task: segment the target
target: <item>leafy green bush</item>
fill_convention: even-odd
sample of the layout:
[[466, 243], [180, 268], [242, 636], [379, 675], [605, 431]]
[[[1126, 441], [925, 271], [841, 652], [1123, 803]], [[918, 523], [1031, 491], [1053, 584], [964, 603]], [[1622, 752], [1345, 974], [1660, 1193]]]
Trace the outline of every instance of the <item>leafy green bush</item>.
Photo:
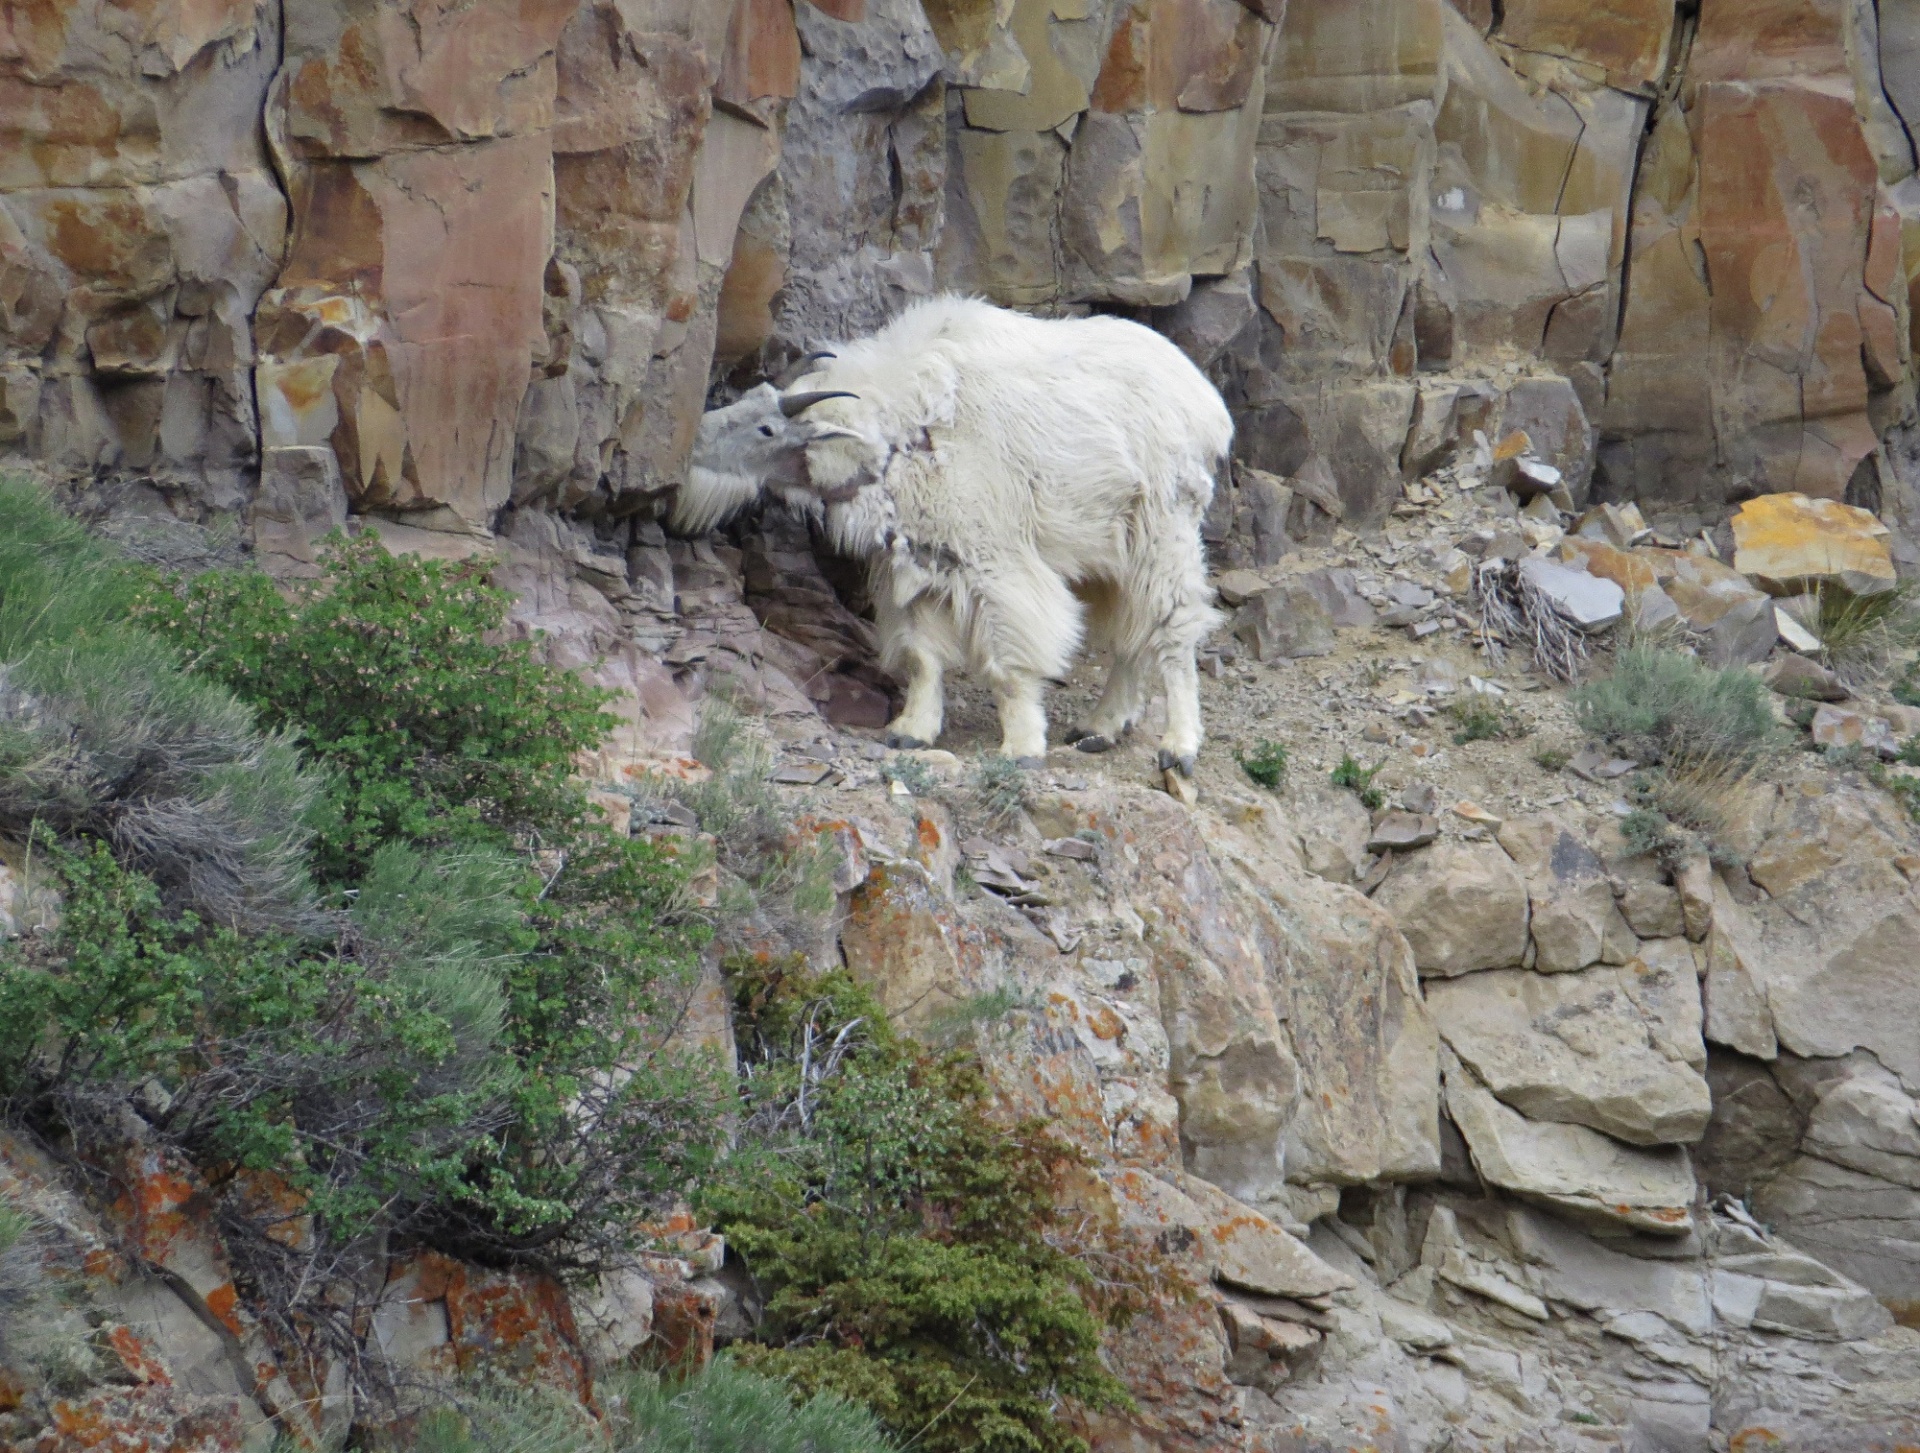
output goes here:
[[123, 858], [153, 878], [173, 906], [242, 926], [314, 929], [316, 923], [304, 856], [308, 835], [303, 822], [319, 787], [286, 738], [258, 732], [247, 710], [222, 691], [183, 673], [174, 654], [125, 622], [137, 585], [132, 572], [113, 560], [31, 486], [0, 479], [0, 833], [22, 838], [36, 822], [63, 836], [108, 839]]
[[1777, 744], [1778, 734], [1764, 685], [1752, 674], [1736, 668], [1715, 671], [1691, 656], [1645, 647], [1630, 647], [1620, 652], [1611, 675], [1575, 689], [1570, 698], [1576, 718], [1586, 730], [1622, 748], [1642, 762], [1664, 764], [1676, 770], [1743, 770], [1752, 768]]
[[1457, 746], [1484, 740], [1510, 740], [1526, 735], [1528, 729], [1508, 702], [1501, 698], [1474, 692], [1460, 697], [1450, 704], [1449, 712], [1457, 726], [1452, 739]]
[[831, 1392], [820, 1392], [796, 1406], [790, 1388], [778, 1380], [750, 1372], [724, 1353], [701, 1373], [678, 1383], [642, 1375], [632, 1378], [614, 1389], [621, 1403], [619, 1445], [643, 1453], [889, 1453], [894, 1448], [869, 1410]]
[[1010, 758], [997, 754], [982, 756], [973, 774], [972, 785], [975, 797], [988, 820], [995, 824], [1003, 824], [1014, 818], [1028, 806], [1030, 789], [1027, 772]]
[[200, 674], [224, 684], [270, 729], [298, 728], [306, 753], [335, 777], [314, 855], [324, 879], [354, 882], [378, 847], [388, 843], [508, 842], [517, 834], [578, 834], [588, 806], [571, 779], [575, 757], [598, 746], [616, 723], [603, 709], [610, 695], [538, 660], [529, 641], [497, 641], [511, 602], [507, 593], [484, 584], [484, 563], [446, 564], [392, 556], [370, 536], [330, 546], [322, 580], [296, 587], [290, 600], [259, 571], [209, 571], [179, 589], [151, 589], [135, 604], [134, 619], [182, 649]]
[[1059, 1420], [1058, 1409], [1125, 1407], [1128, 1395], [1098, 1358], [1103, 1326], [1126, 1320], [1163, 1281], [1151, 1260], [1121, 1242], [1089, 1244], [1056, 1206], [1058, 1184], [1082, 1159], [1037, 1122], [1003, 1126], [989, 1117], [989, 1089], [971, 1055], [933, 1052], [896, 1036], [873, 999], [842, 970], [816, 975], [798, 961], [731, 963], [744, 1074], [742, 1147], [702, 1189], [699, 1202], [769, 1296], [756, 1342], [735, 1348], [744, 1366], [781, 1375], [806, 1392], [836, 1391], [873, 1409], [895, 1437], [932, 1452], [1057, 1453], [1082, 1447]]
[[1385, 763], [1377, 764], [1371, 768], [1365, 768], [1350, 754], [1346, 754], [1329, 775], [1333, 786], [1354, 791], [1363, 805], [1370, 810], [1378, 810], [1385, 802], [1385, 790], [1373, 786], [1373, 780]]
[[1269, 789], [1277, 789], [1285, 777], [1290, 755], [1285, 745], [1264, 739], [1249, 753], [1236, 753], [1236, 759], [1250, 780]]
[[[96, 759], [164, 759], [152, 723], [218, 766], [213, 803], [278, 810], [283, 882], [304, 892], [308, 911], [276, 932], [255, 918], [194, 911], [209, 895], [173, 892], [168, 858], [128, 832], [146, 798], [118, 788], [109, 817], [32, 807], [39, 846], [64, 879], [65, 911], [57, 933], [0, 949], [0, 1089], [15, 1112], [84, 1138], [92, 1106], [147, 1084], [158, 1125], [221, 1185], [238, 1170], [274, 1171], [305, 1196], [328, 1246], [377, 1227], [473, 1254], [591, 1266], [632, 1243], [639, 1225], [710, 1162], [720, 1147], [718, 1067], [669, 1045], [696, 976], [699, 933], [673, 919], [683, 872], [650, 845], [609, 831], [572, 778], [573, 758], [605, 733], [600, 693], [537, 660], [525, 643], [497, 642], [507, 600], [468, 570], [387, 557], [370, 541], [334, 546], [321, 581], [286, 600], [257, 572], [214, 572], [180, 588], [133, 582], [38, 500], [8, 491], [3, 502], [32, 550], [8, 547], [0, 566], [39, 592], [38, 614], [104, 646], [60, 652], [45, 700], [112, 701], [140, 682], [145, 706], [91, 717]], [[7, 587], [5, 627], [18, 642], [32, 633], [14, 608], [32, 592]], [[180, 772], [183, 794], [216, 779]], [[175, 650], [185, 650], [199, 679], [182, 675]], [[206, 876], [191, 858], [188, 888]]]
[[602, 1380], [597, 1390], [607, 1416], [600, 1427], [575, 1403], [534, 1388], [489, 1383], [459, 1388], [448, 1405], [420, 1417], [407, 1445], [416, 1453], [893, 1453], [894, 1448], [868, 1410], [828, 1392], [796, 1404], [792, 1390], [781, 1381], [749, 1371], [724, 1354], [703, 1369], [679, 1380], [639, 1372]]

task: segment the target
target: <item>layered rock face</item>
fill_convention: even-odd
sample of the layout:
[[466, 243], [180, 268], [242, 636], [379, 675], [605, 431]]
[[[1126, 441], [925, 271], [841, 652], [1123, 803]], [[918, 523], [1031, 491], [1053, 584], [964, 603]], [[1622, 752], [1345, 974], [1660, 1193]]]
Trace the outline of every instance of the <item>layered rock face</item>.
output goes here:
[[713, 367], [744, 369], [879, 323], [916, 295], [956, 287], [1024, 307], [1127, 309], [1167, 331], [1216, 372], [1235, 406], [1244, 462], [1286, 479], [1321, 463], [1320, 504], [1358, 524], [1386, 514], [1402, 476], [1453, 440], [1523, 428], [1571, 487], [1702, 519], [1744, 494], [1791, 491], [1870, 504], [1910, 490], [1904, 451], [1878, 440], [1911, 411], [1920, 203], [1910, 122], [1920, 27], [1909, 6], [1825, 0], [1607, 6], [1431, 0], [649, 0], [492, 0], [476, 7], [393, 0], [162, 2], [137, 9], [66, 2], [8, 14], [0, 88], [0, 445], [63, 476], [135, 482], [186, 514], [236, 513], [292, 557], [345, 511], [484, 537], [515, 507], [590, 516], [623, 546], [681, 476]]
[[[1783, 492], [1879, 510], [1899, 566], [1920, 566], [1920, 436], [1912, 417], [1920, 274], [1920, 8], [1903, 0], [1612, 0], [337, 0], [0, 1], [0, 447], [123, 522], [232, 524], [272, 571], [310, 575], [318, 538], [342, 523], [427, 555], [487, 554], [550, 655], [620, 689], [624, 723], [596, 774], [613, 783], [686, 752], [700, 693], [724, 676], [821, 781], [863, 759], [821, 723], [878, 727], [890, 710], [854, 582], [793, 523], [754, 521], [725, 540], [670, 540], [659, 525], [708, 397], [945, 287], [1039, 310], [1120, 310], [1164, 330], [1214, 375], [1236, 413], [1239, 461], [1207, 526], [1224, 562], [1271, 568], [1299, 542], [1382, 524], [1421, 475], [1525, 431], [1524, 456], [1560, 472], [1568, 503], [1635, 500], [1677, 541], [1745, 496]], [[1088, 1210], [1145, 1224], [1186, 1257], [1201, 1297], [1141, 1320], [1112, 1349], [1142, 1407], [1086, 1432], [1099, 1450], [1838, 1447], [1915, 1441], [1914, 1316], [1920, 1304], [1915, 832], [1873, 791], [1767, 789], [1751, 805], [1744, 871], [1661, 871], [1588, 822], [1538, 812], [1470, 834], [1454, 822], [1387, 845], [1347, 793], [1210, 794], [1196, 816], [1158, 793], [1056, 778], [1009, 843], [960, 843], [934, 804], [901, 803], [868, 775], [831, 799], [845, 858], [835, 949], [910, 1023], [993, 989], [1032, 1005], [988, 1057], [1009, 1102], [1045, 1113], [1099, 1162]], [[100, 1419], [184, 1447], [238, 1446], [274, 1417], [318, 1435], [334, 1413], [325, 1381], [239, 1311], [217, 1236], [192, 1222], [172, 1166], [139, 1169], [172, 1221], [100, 1219], [23, 1147], [3, 1148], [8, 1183], [58, 1225], [83, 1318], [111, 1336], [67, 1448]], [[467, 1370], [498, 1355], [572, 1388], [648, 1339], [675, 1352], [711, 1348], [720, 1250], [698, 1245], [667, 1275], [582, 1291], [425, 1260], [371, 1268], [368, 1345], [410, 1368]], [[1767, 596], [1702, 554], [1627, 552], [1583, 537], [1561, 554], [1699, 625], [1775, 617]], [[1318, 657], [1373, 610], [1345, 568], [1251, 588], [1257, 657]], [[961, 854], [1018, 853], [1031, 912], [955, 886]], [[1426, 588], [1378, 607], [1432, 613]]]

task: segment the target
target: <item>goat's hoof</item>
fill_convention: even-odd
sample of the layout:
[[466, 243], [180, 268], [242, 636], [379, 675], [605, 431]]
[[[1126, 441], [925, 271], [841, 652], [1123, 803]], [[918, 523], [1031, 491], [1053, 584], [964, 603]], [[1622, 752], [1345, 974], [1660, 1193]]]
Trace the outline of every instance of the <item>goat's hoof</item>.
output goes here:
[[1162, 748], [1158, 754], [1157, 760], [1159, 768], [1163, 771], [1175, 771], [1183, 777], [1191, 778], [1196, 764], [1196, 753], [1177, 756], [1169, 749]]
[[1013, 759], [1017, 767], [1029, 771], [1035, 771], [1043, 769], [1046, 764], [1045, 756], [1021, 756]]
[[1081, 752], [1092, 754], [1101, 754], [1111, 750], [1118, 744], [1114, 738], [1099, 734], [1090, 733], [1075, 740], [1073, 744]]
[[889, 748], [897, 750], [919, 750], [928, 748], [929, 743], [905, 734], [889, 732], [886, 739], [886, 744]]

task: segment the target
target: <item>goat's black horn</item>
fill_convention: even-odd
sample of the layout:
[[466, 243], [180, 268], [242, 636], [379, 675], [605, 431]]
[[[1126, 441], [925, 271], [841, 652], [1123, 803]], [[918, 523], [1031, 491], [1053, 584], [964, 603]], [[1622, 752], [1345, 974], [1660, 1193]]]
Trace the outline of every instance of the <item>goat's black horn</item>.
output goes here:
[[836, 355], [829, 351], [815, 351], [804, 354], [789, 365], [773, 382], [777, 389], [785, 390], [811, 370], [813, 364], [822, 359], [833, 359]]
[[780, 400], [781, 411], [786, 418], [792, 419], [806, 409], [825, 400], [840, 397], [857, 398], [858, 395], [848, 391], [806, 391], [782, 396]]

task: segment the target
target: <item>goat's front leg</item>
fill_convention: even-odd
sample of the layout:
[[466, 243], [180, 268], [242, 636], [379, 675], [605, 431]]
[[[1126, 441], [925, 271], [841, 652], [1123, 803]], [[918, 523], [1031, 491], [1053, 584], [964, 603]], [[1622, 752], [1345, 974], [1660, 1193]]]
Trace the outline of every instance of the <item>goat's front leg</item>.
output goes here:
[[938, 740], [944, 725], [943, 668], [937, 656], [923, 648], [909, 647], [906, 652], [905, 667], [908, 681], [906, 697], [902, 711], [888, 727], [887, 743], [890, 747], [905, 749], [929, 747]]
[[999, 712], [1003, 733], [1002, 753], [1023, 767], [1032, 769], [1044, 766], [1047, 747], [1042, 678], [1025, 672], [1006, 672], [995, 684]]
[[1167, 727], [1158, 756], [1158, 764], [1164, 770], [1177, 770], [1182, 776], [1191, 777], [1202, 738], [1202, 722], [1199, 698], [1198, 672], [1193, 649], [1163, 652], [1162, 663], [1167, 699]]

